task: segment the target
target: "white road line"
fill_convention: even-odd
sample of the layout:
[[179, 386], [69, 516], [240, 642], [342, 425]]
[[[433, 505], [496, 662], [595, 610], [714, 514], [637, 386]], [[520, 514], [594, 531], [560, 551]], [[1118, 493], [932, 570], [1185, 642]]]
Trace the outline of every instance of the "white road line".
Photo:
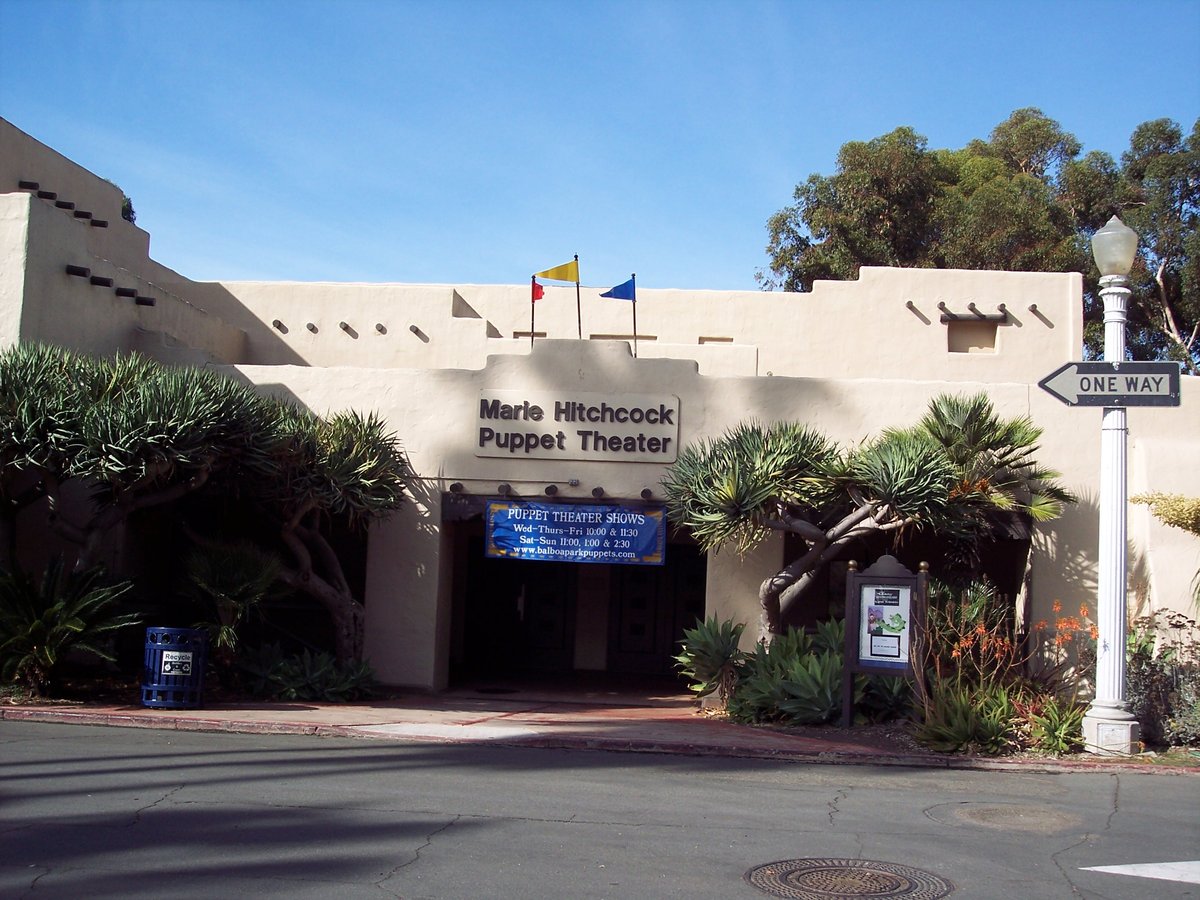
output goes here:
[[1196, 884], [1200, 884], [1200, 860], [1190, 861], [1089, 867], [1081, 867], [1081, 871], [1091, 871]]

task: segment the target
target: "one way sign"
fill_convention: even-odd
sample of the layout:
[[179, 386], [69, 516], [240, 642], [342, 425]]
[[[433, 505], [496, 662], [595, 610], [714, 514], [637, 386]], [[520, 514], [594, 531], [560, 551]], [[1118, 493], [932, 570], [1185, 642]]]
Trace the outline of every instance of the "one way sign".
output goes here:
[[1178, 364], [1169, 362], [1069, 362], [1038, 382], [1039, 386], [1068, 405], [1081, 406], [1125, 407], [1132, 406], [1180, 406], [1180, 369]]

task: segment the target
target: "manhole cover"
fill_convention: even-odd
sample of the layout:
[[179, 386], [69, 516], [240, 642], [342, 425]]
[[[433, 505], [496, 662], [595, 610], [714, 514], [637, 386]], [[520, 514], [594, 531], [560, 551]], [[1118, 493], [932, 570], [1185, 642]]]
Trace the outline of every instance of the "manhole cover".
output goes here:
[[915, 900], [934, 900], [948, 896], [954, 889], [949, 882], [933, 874], [906, 866], [877, 861], [848, 859], [810, 859], [778, 861], [755, 867], [746, 873], [745, 878], [751, 885], [772, 896], [810, 900], [837, 900], [853, 898], [911, 898]]

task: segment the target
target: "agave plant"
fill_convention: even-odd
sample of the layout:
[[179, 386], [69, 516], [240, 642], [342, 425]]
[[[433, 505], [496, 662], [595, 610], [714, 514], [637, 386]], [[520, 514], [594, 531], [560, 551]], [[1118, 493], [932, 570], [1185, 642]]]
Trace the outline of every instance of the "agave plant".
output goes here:
[[278, 644], [268, 644], [259, 648], [256, 654], [247, 654], [241, 664], [248, 677], [247, 684], [253, 694], [285, 700], [317, 700], [331, 702], [347, 702], [372, 696], [377, 685], [372, 669], [364, 660], [340, 665], [330, 654], [323, 652], [312, 652], [306, 647], [299, 656], [285, 656]]
[[[795, 660], [787, 670], [782, 686], [787, 696], [780, 704], [780, 711], [794, 724], [819, 724], [832, 721], [840, 715], [842, 708], [843, 659], [841, 652], [819, 651]], [[858, 704], [865, 687], [865, 680], [861, 675], [854, 678], [852, 703]]]
[[868, 722], [885, 722], [903, 718], [909, 715], [913, 710], [914, 695], [912, 682], [903, 677], [892, 675], [871, 674], [866, 677], [864, 689], [857, 709]]
[[830, 619], [819, 621], [815, 624], [815, 633], [813, 637], [813, 648], [818, 652], [843, 653], [845, 644], [845, 619]]
[[737, 679], [737, 670], [745, 654], [737, 647], [745, 625], [728, 620], [720, 622], [714, 616], [698, 624], [695, 628], [685, 630], [680, 653], [674, 657], [678, 670], [691, 681], [689, 688], [701, 697], [715, 693], [722, 709], [726, 708]]
[[936, 682], [931, 692], [932, 701], [916, 734], [917, 739], [935, 751], [977, 753], [988, 755], [998, 755], [1013, 749], [1013, 723], [1015, 712], [1009, 692], [1001, 684], [971, 688], [948, 682]]
[[20, 683], [39, 697], [51, 687], [56, 670], [68, 651], [83, 651], [109, 661], [115, 659], [102, 642], [103, 638], [120, 629], [138, 623], [137, 614], [117, 614], [112, 611], [113, 604], [132, 587], [130, 582], [110, 586], [103, 583], [103, 568], [96, 567], [77, 573], [67, 572], [60, 557], [48, 565], [39, 584], [21, 572], [0, 571], [0, 678]]
[[787, 718], [780, 706], [790, 697], [784, 684], [791, 670], [812, 653], [813, 640], [803, 629], [789, 629], [769, 644], [757, 643], [753, 652], [745, 656], [739, 669], [739, 676], [728, 706], [729, 714], [735, 719], [753, 722], [770, 722]]

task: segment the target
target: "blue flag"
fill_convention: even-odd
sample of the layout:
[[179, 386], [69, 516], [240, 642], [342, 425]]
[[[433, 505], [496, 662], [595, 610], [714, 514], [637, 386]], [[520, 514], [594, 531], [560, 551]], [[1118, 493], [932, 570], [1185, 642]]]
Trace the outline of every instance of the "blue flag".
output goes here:
[[607, 298], [632, 301], [636, 302], [635, 281], [635, 277], [631, 277], [629, 280], [612, 288], [608, 291], [601, 294], [600, 297]]

